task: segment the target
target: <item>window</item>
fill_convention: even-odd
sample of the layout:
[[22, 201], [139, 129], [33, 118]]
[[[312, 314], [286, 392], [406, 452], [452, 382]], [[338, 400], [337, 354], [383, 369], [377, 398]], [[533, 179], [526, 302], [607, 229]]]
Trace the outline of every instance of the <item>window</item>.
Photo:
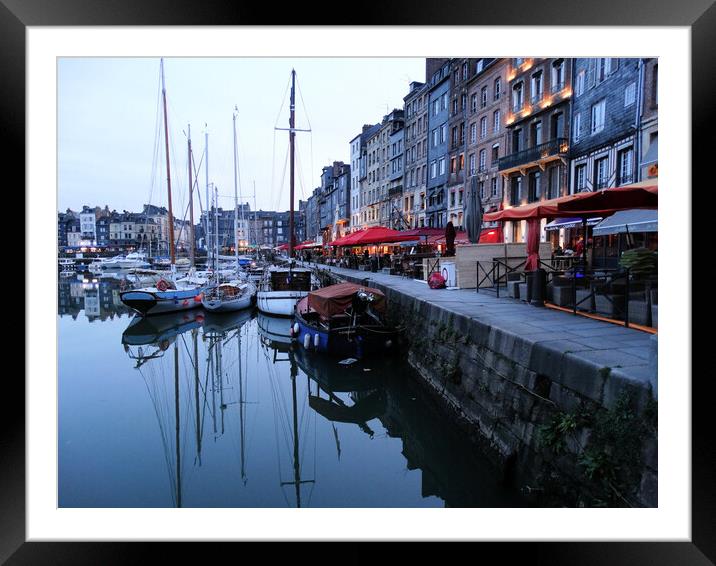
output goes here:
[[500, 129], [500, 111], [499, 109], [493, 112], [493, 132], [497, 133]]
[[524, 102], [523, 97], [523, 83], [519, 81], [513, 88], [513, 99], [512, 103], [513, 111], [517, 112], [522, 109], [523, 103]]
[[595, 169], [595, 180], [594, 185], [595, 189], [599, 189], [606, 188], [608, 184], [608, 157], [606, 156], [596, 160], [594, 165]]
[[619, 177], [617, 185], [620, 186], [633, 182], [633, 148], [629, 147], [618, 152], [618, 171]]
[[476, 112], [477, 108], [477, 94], [473, 94], [471, 97], [471, 112]]
[[476, 161], [475, 157], [476, 157], [474, 153], [473, 153], [469, 155], [469, 172], [470, 176], [475, 174], [475, 169]]
[[464, 92], [461, 96], [461, 106], [460, 110], [463, 112], [465, 111], [467, 104], [467, 94], [464, 94]]
[[446, 142], [447, 136], [447, 130], [448, 126], [447, 124], [443, 124], [440, 129], [440, 142], [441, 144]]
[[540, 199], [540, 172], [532, 172], [529, 177], [529, 185], [528, 202], [534, 202]]
[[453, 100], [452, 109], [452, 113], [453, 115], [457, 114], [458, 110], [458, 101], [456, 96]]
[[448, 94], [446, 93], [445, 92], [442, 96], [442, 105], [441, 109], [444, 110], [446, 110], [448, 106]]
[[500, 98], [501, 92], [501, 78], [497, 77], [494, 82], [494, 100], [498, 100]]
[[498, 188], [497, 190], [498, 182], [497, 184], [498, 179], [494, 176], [491, 180], [491, 193], [492, 197], [496, 197]]
[[485, 192], [484, 181], [481, 181], [478, 183], [479, 189], [480, 198], [484, 200], [485, 198]]
[[575, 143], [579, 142], [581, 133], [581, 113], [575, 113], [573, 120], [573, 139]]
[[464, 159], [464, 153], [461, 153], [458, 158], [458, 171], [462, 171], [463, 170], [465, 166]]
[[533, 147], [542, 144], [542, 121], [537, 121], [532, 124], [531, 127], [532, 141]]
[[480, 73], [483, 69], [484, 64], [484, 60], [482, 59], [481, 59], [477, 61], [476, 68], [476, 73]]
[[450, 173], [456, 173], [456, 171], [457, 161], [455, 157], [452, 157], [450, 160]]
[[439, 174], [441, 175], [445, 174], [445, 158], [440, 158], [438, 162], [439, 164]]
[[522, 130], [518, 128], [518, 129], [513, 130], [512, 139], [512, 147], [514, 153], [519, 152], [522, 148]]
[[470, 142], [474, 144], [475, 142], [476, 144], [477, 136], [477, 130], [476, 123], [473, 122], [470, 126]]
[[520, 201], [520, 198], [522, 178], [518, 176], [511, 179], [510, 202], [511, 205], [518, 205]]
[[457, 126], [454, 126], [452, 130], [452, 142], [453, 146], [457, 145], [458, 141], [458, 130]]
[[432, 130], [432, 146], [435, 147], [438, 145], [439, 135], [439, 130], [440, 129], [436, 128]]
[[481, 172], [485, 171], [486, 167], [486, 151], [485, 149], [481, 149], [479, 153], [479, 171]]
[[487, 88], [485, 85], [481, 90], [481, 106], [482, 108], [486, 107], [487, 103]]
[[450, 192], [450, 206], [453, 207], [455, 206], [455, 192], [454, 190]]
[[579, 192], [586, 188], [586, 165], [582, 164], [575, 167], [575, 192]]
[[585, 78], [586, 74], [585, 70], [580, 70], [576, 76], [575, 85], [575, 96], [579, 96], [579, 95], [583, 94], [585, 87]]
[[558, 166], [549, 168], [549, 193], [548, 198], [557, 198], [559, 195], [559, 189], [560, 167]]
[[542, 71], [538, 71], [532, 75], [531, 82], [531, 88], [532, 102], [534, 103], [541, 100], [543, 92]]
[[460, 131], [459, 142], [462, 146], [465, 142], [465, 125], [463, 121], [460, 125]]
[[652, 98], [652, 102], [654, 106], [658, 105], [658, 65], [654, 65], [653, 72], [653, 79]]
[[624, 103], [624, 107], [627, 107], [634, 103], [636, 99], [636, 83], [632, 82], [625, 88]]
[[591, 113], [591, 133], [595, 134], [603, 130], [605, 121], [605, 100], [603, 100], [592, 106]]
[[494, 144], [492, 148], [492, 165], [496, 165], [499, 158], [499, 144]]
[[552, 92], [557, 92], [563, 89], [565, 85], [564, 63], [564, 59], [559, 59], [552, 63]]
[[487, 133], [487, 118], [488, 117], [484, 116], [480, 119], [480, 137], [482, 138], [486, 137]]
[[466, 61], [462, 66], [462, 76], [463, 80], [466, 80], [468, 77], [468, 65]]
[[433, 179], [437, 176], [437, 163], [436, 161], [432, 161], [430, 165], [430, 178]]
[[564, 113], [560, 112], [553, 115], [551, 119], [551, 135], [552, 139], [563, 137], [565, 133], [564, 128], [565, 127], [564, 120]]

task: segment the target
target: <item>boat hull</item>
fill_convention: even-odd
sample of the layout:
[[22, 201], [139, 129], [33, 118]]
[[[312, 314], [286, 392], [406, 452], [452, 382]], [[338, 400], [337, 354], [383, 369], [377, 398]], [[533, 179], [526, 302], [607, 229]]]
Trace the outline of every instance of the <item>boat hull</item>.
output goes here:
[[178, 290], [158, 291], [138, 289], [121, 292], [120, 297], [121, 301], [127, 306], [143, 316], [175, 312], [196, 308], [201, 306], [201, 298], [202, 288], [186, 290]]
[[208, 311], [213, 312], [230, 312], [237, 311], [249, 308], [252, 306], [252, 295], [246, 295], [244, 296], [230, 300], [214, 300], [203, 297], [201, 302], [203, 307]]
[[257, 294], [257, 305], [259, 310], [264, 313], [276, 316], [291, 317], [294, 313], [294, 308], [298, 300], [308, 295], [309, 291], [259, 291]]
[[362, 326], [355, 329], [341, 328], [323, 329], [309, 323], [298, 314], [295, 314], [295, 321], [298, 325], [298, 333], [294, 337], [302, 348], [308, 343], [308, 349], [319, 353], [342, 357], [353, 357], [358, 359], [386, 354], [392, 351], [396, 342], [396, 332], [389, 328], [377, 326], [373, 327]]

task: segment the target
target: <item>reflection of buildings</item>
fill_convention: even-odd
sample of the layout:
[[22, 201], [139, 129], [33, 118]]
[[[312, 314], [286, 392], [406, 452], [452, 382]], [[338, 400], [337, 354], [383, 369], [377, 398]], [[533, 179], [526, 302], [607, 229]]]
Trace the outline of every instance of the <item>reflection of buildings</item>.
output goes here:
[[386, 411], [379, 419], [391, 437], [401, 438], [408, 470], [420, 469], [422, 473], [422, 497], [435, 496], [441, 498], [447, 507], [513, 507], [526, 505], [516, 491], [500, 484], [499, 474], [473, 444], [438, 412], [437, 408], [430, 403], [416, 403], [415, 398], [426, 394], [415, 390], [418, 386], [403, 374], [396, 374], [402, 377], [390, 381], [386, 390]]
[[69, 315], [75, 320], [82, 310], [89, 321], [112, 319], [123, 314], [131, 315], [129, 309], [123, 305], [119, 299], [119, 293], [118, 282], [110, 281], [103, 281], [95, 282], [82, 280], [74, 278], [61, 280], [58, 283], [58, 312], [60, 316]]

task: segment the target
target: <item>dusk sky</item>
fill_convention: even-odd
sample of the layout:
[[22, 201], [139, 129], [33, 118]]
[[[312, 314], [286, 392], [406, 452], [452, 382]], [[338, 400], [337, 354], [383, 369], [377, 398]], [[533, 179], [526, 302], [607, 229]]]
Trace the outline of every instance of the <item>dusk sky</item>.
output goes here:
[[[289, 189], [287, 160], [288, 132], [274, 130], [274, 126], [288, 128], [288, 87], [292, 67], [297, 73], [296, 127], [312, 129], [312, 133], [297, 133], [296, 203], [308, 197], [320, 181], [321, 167], [337, 159], [349, 163], [349, 141], [359, 133], [363, 124], [376, 123], [391, 109], [401, 107], [411, 81], [424, 81], [424, 58], [218, 58], [167, 58], [164, 63], [169, 117], [173, 199], [175, 216], [184, 217], [188, 201], [187, 145], [186, 128], [190, 123], [195, 165], [201, 164], [198, 186], [204, 201], [205, 176], [203, 159], [205, 123], [209, 133], [209, 180], [219, 188], [220, 206], [232, 209], [234, 192], [232, 112], [238, 106], [237, 126], [240, 191], [253, 208], [253, 184], [255, 180], [257, 208], [267, 210], [289, 210]], [[143, 203], [166, 205], [167, 199], [164, 145], [155, 150], [156, 134], [160, 95], [160, 62], [158, 58], [60, 58], [58, 62], [58, 210], [81, 209], [82, 205], [109, 205], [110, 209], [140, 211]], [[195, 200], [195, 215], [200, 210]]]

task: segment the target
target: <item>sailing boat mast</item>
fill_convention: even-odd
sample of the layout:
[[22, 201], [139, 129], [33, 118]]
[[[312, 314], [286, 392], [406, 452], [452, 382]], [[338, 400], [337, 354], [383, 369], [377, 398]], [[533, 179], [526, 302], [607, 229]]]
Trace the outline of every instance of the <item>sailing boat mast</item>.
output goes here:
[[167, 177], [168, 203], [168, 221], [170, 262], [173, 271], [175, 267], [174, 229], [173, 213], [172, 208], [171, 182], [168, 134], [167, 111], [166, 94], [164, 74], [163, 57], [160, 61], [162, 89], [163, 109], [164, 122], [165, 140], [166, 163]]
[[236, 115], [239, 111], [235, 105], [235, 111], [233, 114], [233, 130], [234, 158], [234, 176], [235, 210], [234, 226], [235, 238], [235, 246], [236, 270], [238, 275], [239, 269], [239, 239], [238, 216], [238, 211], [239, 203], [238, 198], [237, 179], [238, 175], [237, 152], [236, 121]]
[[294, 161], [295, 153], [295, 77], [295, 69], [292, 69], [291, 78], [290, 109], [289, 130], [290, 150], [290, 206], [289, 229], [289, 258], [294, 258], [294, 246], [295, 242], [294, 229], [294, 171], [295, 165]]
[[191, 144], [191, 138], [190, 123], [188, 126], [188, 163], [189, 185], [189, 201], [190, 223], [190, 266], [192, 269], [195, 265], [195, 241], [194, 226], [193, 203], [193, 191], [192, 172], [193, 158]]
[[209, 168], [208, 145], [208, 128], [205, 132], [205, 199], [207, 210], [206, 209], [205, 226], [205, 245], [207, 252], [207, 268], [210, 266], [209, 259], [211, 255], [209, 243], [209, 216], [210, 212], [209, 189]]

